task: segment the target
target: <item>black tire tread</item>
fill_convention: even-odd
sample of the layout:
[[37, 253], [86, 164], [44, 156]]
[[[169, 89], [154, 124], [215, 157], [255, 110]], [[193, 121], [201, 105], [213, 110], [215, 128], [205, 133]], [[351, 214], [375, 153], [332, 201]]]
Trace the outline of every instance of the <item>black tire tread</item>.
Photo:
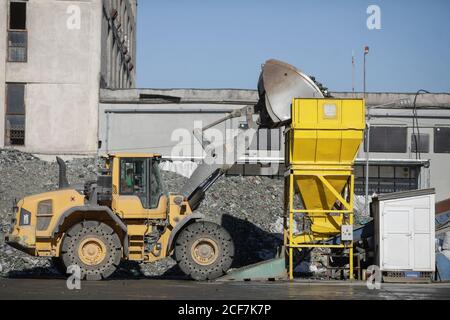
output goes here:
[[[105, 279], [112, 275], [115, 271], [120, 263], [122, 255], [122, 245], [119, 237], [110, 226], [104, 223], [96, 221], [85, 221], [75, 225], [66, 233], [66, 237], [64, 238], [61, 251], [62, 261], [66, 268], [71, 265], [78, 265], [81, 269], [83, 280], [94, 281]], [[78, 243], [86, 236], [97, 236], [107, 245], [108, 255], [105, 261], [98, 266], [93, 267], [84, 265], [78, 257]]]
[[[175, 258], [180, 268], [185, 274], [198, 281], [213, 280], [225, 274], [231, 266], [234, 255], [234, 245], [230, 235], [223, 227], [211, 222], [202, 221], [193, 223], [183, 229], [177, 238], [175, 245]], [[199, 237], [208, 237], [214, 240], [218, 246], [219, 250], [219, 256], [215, 262], [209, 266], [203, 266], [198, 264], [191, 258], [190, 247]]]

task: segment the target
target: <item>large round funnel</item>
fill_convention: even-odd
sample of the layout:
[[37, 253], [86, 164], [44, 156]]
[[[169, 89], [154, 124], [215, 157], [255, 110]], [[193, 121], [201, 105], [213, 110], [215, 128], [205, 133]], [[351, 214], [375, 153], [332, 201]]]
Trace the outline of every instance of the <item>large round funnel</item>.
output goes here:
[[293, 98], [325, 98], [317, 85], [306, 75], [291, 65], [277, 60], [271, 59], [266, 62], [263, 66], [258, 86], [260, 101], [261, 111], [267, 114], [274, 126], [281, 125], [291, 119], [291, 107]]
[[260, 106], [262, 106], [262, 112], [267, 114], [273, 125], [281, 125], [291, 119], [291, 107], [293, 98], [322, 98], [324, 97], [318, 86], [305, 74], [293, 66], [281, 61], [270, 59], [263, 65], [261, 75], [259, 79], [258, 88], [260, 100]]

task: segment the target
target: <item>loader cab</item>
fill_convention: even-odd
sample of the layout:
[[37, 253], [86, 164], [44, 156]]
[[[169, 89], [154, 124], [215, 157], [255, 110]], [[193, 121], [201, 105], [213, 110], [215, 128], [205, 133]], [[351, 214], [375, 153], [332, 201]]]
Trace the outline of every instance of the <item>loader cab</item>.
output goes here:
[[122, 219], [139, 219], [143, 218], [162, 219], [166, 219], [167, 203], [167, 194], [161, 176], [159, 166], [161, 156], [152, 154], [120, 154], [111, 156], [112, 162], [113, 193], [112, 202], [112, 208]]

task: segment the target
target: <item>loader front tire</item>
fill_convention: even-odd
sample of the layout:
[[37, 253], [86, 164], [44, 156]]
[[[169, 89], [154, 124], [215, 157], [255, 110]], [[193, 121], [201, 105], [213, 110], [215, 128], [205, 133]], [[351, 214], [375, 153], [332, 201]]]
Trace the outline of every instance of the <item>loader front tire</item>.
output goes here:
[[224, 228], [216, 224], [209, 222], [195, 222], [182, 230], [178, 236], [175, 245], [175, 258], [181, 270], [193, 279], [198, 281], [211, 280], [215, 279], [225, 274], [231, 266], [234, 254], [234, 245], [230, 235]]
[[66, 268], [73, 265], [79, 266], [81, 270], [81, 280], [96, 281], [105, 279], [112, 275], [121, 261], [122, 249], [120, 238], [111, 227], [103, 223], [96, 221], [86, 221], [76, 225], [69, 229], [64, 238], [62, 246], [62, 258]]

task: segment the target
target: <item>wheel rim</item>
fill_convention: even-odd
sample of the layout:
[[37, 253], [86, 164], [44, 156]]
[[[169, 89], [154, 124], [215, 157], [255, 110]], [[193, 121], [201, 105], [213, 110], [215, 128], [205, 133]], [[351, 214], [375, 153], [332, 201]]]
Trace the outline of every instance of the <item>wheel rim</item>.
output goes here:
[[215, 241], [208, 238], [201, 238], [194, 242], [191, 248], [191, 253], [192, 257], [196, 263], [206, 266], [206, 265], [210, 265], [216, 261], [218, 257], [219, 253], [219, 249]]
[[107, 250], [105, 245], [101, 239], [91, 237], [84, 240], [80, 243], [78, 251], [78, 255], [81, 261], [86, 265], [90, 266], [94, 266], [99, 264], [106, 258], [106, 254]]

